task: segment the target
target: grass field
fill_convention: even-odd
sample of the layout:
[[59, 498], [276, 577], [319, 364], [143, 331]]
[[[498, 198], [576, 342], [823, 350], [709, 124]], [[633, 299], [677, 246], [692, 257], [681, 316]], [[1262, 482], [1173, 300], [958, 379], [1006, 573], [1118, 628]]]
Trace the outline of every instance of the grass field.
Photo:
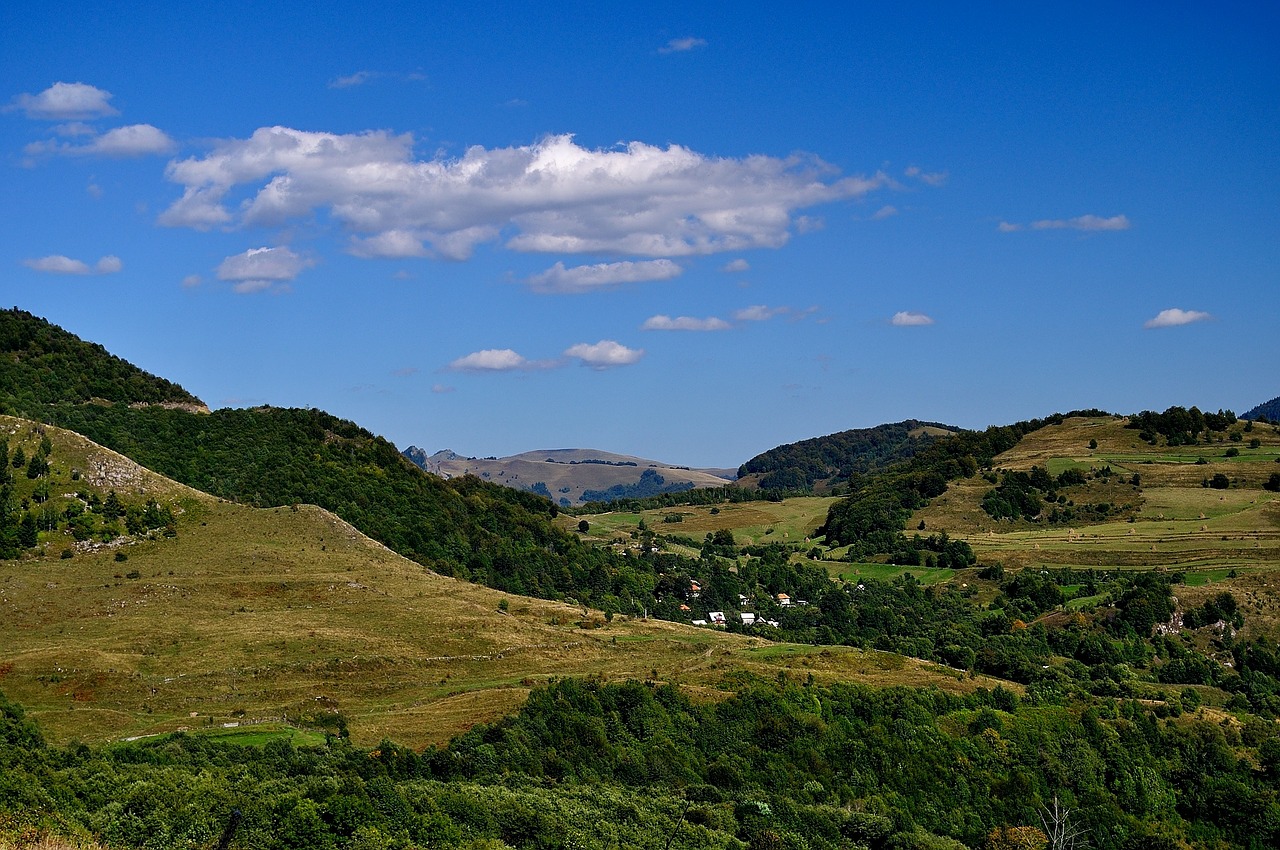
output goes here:
[[[708, 533], [724, 529], [732, 530], [739, 544], [778, 542], [801, 543], [809, 539], [815, 529], [824, 523], [828, 509], [835, 497], [795, 497], [779, 502], [752, 502], [711, 506], [689, 506], [645, 511], [641, 513], [613, 512], [586, 516], [591, 528], [584, 538], [596, 542], [608, 542], [617, 538], [629, 539], [631, 533], [636, 531], [642, 516], [649, 529], [658, 534], [688, 537], [700, 541]], [[576, 529], [580, 518], [564, 515], [559, 520], [565, 528]], [[667, 516], [681, 516], [680, 522], [664, 522]]]
[[[277, 735], [340, 710], [358, 743], [373, 744], [385, 736], [414, 747], [443, 741], [478, 722], [493, 720], [519, 707], [531, 687], [553, 676], [655, 679], [680, 683], [710, 696], [723, 692], [745, 673], [772, 678], [782, 671], [832, 681], [928, 685], [959, 691], [995, 682], [956, 678], [947, 669], [907, 659], [895, 665], [854, 649], [799, 646], [775, 654], [758, 652], [768, 641], [667, 622], [616, 617], [607, 626], [598, 613], [555, 602], [517, 597], [438, 575], [383, 548], [325, 510], [308, 506], [259, 510], [217, 500], [144, 474], [140, 485], [159, 492], [169, 485], [185, 502], [178, 535], [60, 558], [57, 553], [0, 562], [0, 690], [27, 707], [53, 740], [105, 741], [182, 729], [244, 741]], [[767, 515], [771, 527], [797, 530], [826, 507], [813, 500]], [[101, 449], [50, 428], [63, 445], [54, 452], [89, 458]]]

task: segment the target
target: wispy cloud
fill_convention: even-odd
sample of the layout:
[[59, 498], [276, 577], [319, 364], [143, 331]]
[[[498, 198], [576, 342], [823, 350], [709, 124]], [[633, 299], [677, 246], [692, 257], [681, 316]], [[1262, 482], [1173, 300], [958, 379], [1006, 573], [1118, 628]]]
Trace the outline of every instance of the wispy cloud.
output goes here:
[[119, 112], [110, 105], [111, 93], [88, 84], [58, 82], [38, 94], [19, 94], [4, 111], [22, 110], [29, 119], [69, 121], [115, 115]]
[[376, 72], [367, 70], [361, 70], [349, 75], [336, 77], [328, 83], [328, 87], [332, 89], [341, 89], [359, 86], [365, 84], [380, 75]]
[[790, 308], [785, 306], [771, 307], [764, 305], [754, 305], [735, 311], [733, 318], [740, 322], [751, 322], [766, 321], [780, 315], [784, 315], [791, 312]]
[[944, 171], [938, 172], [927, 172], [916, 166], [910, 166], [905, 171], [905, 176], [918, 180], [932, 187], [940, 187], [945, 184], [948, 178], [948, 173]]
[[933, 318], [923, 313], [908, 311], [901, 311], [894, 314], [890, 321], [892, 325], [900, 327], [923, 326], [931, 325], [936, 322]]
[[724, 320], [716, 317], [698, 318], [683, 316], [673, 318], [665, 315], [655, 315], [646, 320], [641, 326], [641, 330], [674, 331], [720, 331], [729, 329], [733, 326]]
[[437, 383], [432, 386], [431, 391], [434, 394], [446, 394], [455, 392], [455, 387], [448, 385]]
[[395, 377], [409, 377], [418, 373], [419, 369], [415, 367], [404, 367], [394, 370], [390, 373]]
[[234, 291], [243, 294], [253, 293], [277, 287], [295, 279], [311, 262], [286, 247], [282, 246], [271, 248], [264, 247], [252, 249], [225, 258], [219, 265], [216, 271], [218, 279], [232, 282]]
[[[635, 142], [604, 150], [580, 147], [570, 135], [549, 136], [527, 146], [489, 149], [474, 145], [460, 158], [415, 159], [413, 137], [380, 131], [341, 135], [275, 127], [258, 129], [250, 138], [223, 141], [205, 156], [171, 162], [166, 173], [184, 192], [159, 218], [160, 224], [204, 229], [241, 224], [275, 226], [323, 211], [354, 234], [353, 252], [361, 256], [419, 256], [430, 250], [442, 257], [463, 259], [479, 244], [505, 237], [505, 247], [521, 252], [608, 253], [650, 257], [678, 257], [783, 245], [808, 221], [796, 211], [817, 205], [864, 196], [891, 183], [884, 174], [837, 178], [832, 167], [810, 156], [713, 158], [674, 144], [665, 148]], [[243, 203], [223, 203], [235, 188], [259, 185]]]
[[634, 364], [646, 353], [641, 349], [633, 349], [612, 340], [602, 340], [595, 344], [579, 343], [565, 350], [564, 355], [581, 361], [583, 365], [599, 370]]
[[178, 148], [176, 142], [164, 132], [149, 124], [137, 124], [112, 129], [82, 144], [51, 141], [30, 143], [23, 150], [29, 156], [52, 155], [79, 156], [101, 156], [118, 158], [169, 154]]
[[750, 269], [750, 265], [746, 259], [738, 258], [727, 262], [720, 270], [727, 273], [736, 273], [745, 272]]
[[875, 212], [872, 216], [872, 220], [881, 220], [898, 215], [899, 211], [894, 205], [885, 205]]
[[1149, 329], [1179, 326], [1212, 319], [1211, 313], [1191, 310], [1189, 311], [1176, 308], [1169, 308], [1161, 311], [1154, 317], [1144, 323], [1144, 327]]
[[188, 289], [196, 288], [202, 285], [203, 279], [201, 275], [197, 274], [191, 274], [184, 277], [181, 281], [182, 287]]
[[625, 261], [587, 265], [566, 268], [563, 262], [557, 262], [551, 268], [527, 278], [526, 282], [533, 291], [540, 293], [582, 293], [627, 283], [669, 280], [679, 276], [683, 270], [679, 265], [667, 259], [642, 261]]
[[659, 48], [658, 52], [662, 54], [668, 54], [692, 51], [693, 50], [707, 45], [707, 41], [701, 38], [689, 36], [689, 37], [674, 38], [668, 41], [664, 46]]
[[23, 264], [36, 271], [54, 274], [77, 275], [97, 274], [101, 275], [117, 273], [122, 270], [123, 264], [119, 257], [112, 255], [103, 256], [92, 266], [83, 261], [62, 255], [49, 255], [44, 257], [24, 260]]
[[1131, 222], [1124, 214], [1107, 217], [1103, 217], [1091, 214], [1087, 214], [1069, 219], [1045, 219], [1034, 221], [1027, 225], [1002, 221], [998, 224], [997, 229], [1004, 233], [1020, 231], [1026, 229], [1041, 230], [1068, 229], [1082, 231], [1123, 231], [1131, 228]]

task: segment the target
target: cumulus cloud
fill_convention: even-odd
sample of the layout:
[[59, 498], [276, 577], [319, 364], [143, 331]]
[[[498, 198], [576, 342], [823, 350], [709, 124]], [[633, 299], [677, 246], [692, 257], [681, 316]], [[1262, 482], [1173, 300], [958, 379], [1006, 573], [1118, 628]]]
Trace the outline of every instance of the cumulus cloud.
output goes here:
[[598, 370], [633, 364], [643, 357], [645, 352], [641, 349], [632, 349], [613, 340], [602, 340], [594, 344], [580, 343], [565, 350], [564, 356], [580, 360], [582, 364]]
[[149, 124], [137, 124], [112, 129], [83, 144], [73, 144], [52, 141], [31, 143], [23, 151], [31, 157], [45, 154], [75, 156], [102, 156], [118, 158], [151, 155], [161, 155], [173, 152], [177, 147], [176, 142], [164, 132]]
[[88, 84], [58, 82], [36, 95], [23, 93], [17, 96], [8, 109], [22, 110], [28, 118], [46, 120], [66, 121], [115, 115], [119, 112], [108, 104], [113, 94]]
[[[713, 158], [674, 144], [665, 148], [634, 142], [608, 150], [581, 148], [570, 135], [548, 136], [529, 146], [498, 148], [470, 147], [460, 158], [415, 159], [412, 136], [378, 131], [341, 135], [273, 127], [258, 129], [250, 138], [221, 141], [208, 155], [172, 162], [166, 172], [169, 180], [183, 187], [182, 195], [159, 216], [160, 224], [201, 229], [242, 224], [273, 226], [323, 210], [353, 233], [353, 253], [363, 256], [414, 256], [425, 245], [442, 257], [465, 258], [479, 244], [503, 238], [510, 250], [563, 253], [617, 253], [655, 257], [678, 257], [783, 245], [804, 223], [796, 210], [865, 195], [889, 183], [884, 174], [838, 178], [830, 166], [809, 156]], [[227, 196], [241, 186], [250, 187], [250, 197], [242, 204], [226, 204]]]
[[715, 317], [709, 317], [704, 319], [682, 316], [673, 318], [665, 315], [655, 315], [646, 320], [641, 326], [642, 330], [679, 331], [717, 331], [730, 329], [731, 325], [722, 319]]
[[1034, 221], [1027, 225], [1001, 221], [996, 228], [1001, 232], [1016, 232], [1028, 227], [1033, 230], [1069, 229], [1083, 231], [1121, 231], [1130, 229], [1132, 222], [1123, 214], [1109, 217], [1103, 217], [1091, 214], [1087, 214], [1069, 219], [1045, 219]]
[[92, 267], [83, 261], [62, 255], [49, 255], [44, 257], [24, 260], [24, 265], [36, 271], [55, 274], [82, 275], [97, 274], [102, 275], [116, 273], [122, 270], [123, 264], [119, 258], [113, 255], [107, 255], [100, 258]]
[[94, 270], [96, 274], [111, 274], [120, 272], [123, 268], [123, 264], [119, 257], [112, 255], [106, 255], [99, 259], [95, 265]]
[[707, 41], [701, 38], [695, 37], [684, 37], [670, 39], [663, 47], [659, 48], [658, 52], [664, 54], [687, 52], [707, 45]]
[[745, 272], [750, 269], [750, 265], [745, 259], [737, 258], [725, 264], [720, 270], [727, 273], [734, 273]]
[[1178, 326], [1211, 319], [1212, 315], [1206, 312], [1192, 310], [1188, 311], [1176, 308], [1161, 310], [1156, 316], [1144, 323], [1144, 327], [1149, 329]]
[[218, 266], [216, 272], [218, 279], [233, 282], [234, 291], [244, 294], [262, 291], [295, 279], [311, 262], [284, 246], [272, 248], [265, 247], [250, 249], [242, 253], [226, 257]]
[[510, 349], [484, 349], [456, 359], [449, 364], [448, 368], [455, 371], [474, 372], [489, 372], [516, 371], [529, 369], [532, 363], [514, 350]]
[[749, 322], [766, 321], [780, 315], [790, 313], [790, 308], [784, 306], [770, 307], [763, 305], [753, 305], [736, 311], [733, 315], [734, 320], [742, 322]]
[[550, 268], [527, 279], [526, 282], [533, 291], [541, 293], [582, 293], [620, 284], [674, 279], [684, 271], [679, 265], [667, 259], [641, 261], [626, 261], [577, 266], [566, 268], [563, 262], [558, 262]]
[[891, 325], [902, 327], [933, 325], [936, 321], [931, 317], [923, 313], [908, 311], [899, 311], [893, 315], [890, 321]]

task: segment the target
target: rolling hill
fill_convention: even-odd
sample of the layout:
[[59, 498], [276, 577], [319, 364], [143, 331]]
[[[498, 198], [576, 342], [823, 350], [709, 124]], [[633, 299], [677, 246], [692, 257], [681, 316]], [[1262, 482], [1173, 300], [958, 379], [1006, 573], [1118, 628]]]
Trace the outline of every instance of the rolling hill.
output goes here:
[[531, 451], [503, 458], [485, 458], [463, 457], [447, 449], [430, 455], [419, 447], [409, 447], [403, 454], [421, 468], [446, 479], [469, 475], [494, 483], [539, 494], [564, 507], [578, 506], [587, 502], [643, 497], [704, 487], [723, 487], [736, 477], [734, 470], [716, 469], [692, 469], [647, 459], [590, 449], [556, 449]]
[[813, 490], [825, 492], [846, 482], [852, 475], [870, 473], [885, 469], [912, 456], [935, 440], [955, 433], [958, 429], [938, 423], [907, 420], [899, 423], [885, 424], [870, 428], [849, 430], [779, 446], [754, 457], [739, 468], [738, 476], [743, 485], [769, 490]]
[[112, 740], [181, 729], [199, 731], [288, 726], [331, 730], [340, 715], [355, 741], [372, 745], [385, 736], [415, 747], [444, 742], [477, 722], [495, 720], [518, 707], [534, 685], [556, 676], [599, 676], [607, 680], [654, 679], [721, 694], [738, 673], [769, 677], [797, 669], [826, 681], [925, 685], [966, 692], [980, 685], [934, 665], [850, 649], [775, 646], [768, 641], [649, 619], [606, 616], [583, 607], [516, 596], [441, 575], [392, 552], [328, 511], [307, 505], [260, 509], [219, 499], [170, 481], [69, 431], [3, 415], [0, 426], [12, 450], [35, 452], [42, 438], [51, 442], [49, 479], [53, 492], [78, 491], [80, 496], [59, 497], [58, 505], [101, 503], [113, 489], [131, 500], [154, 499], [173, 510], [173, 533], [103, 534], [78, 542], [65, 526], [41, 532], [39, 544], [19, 558], [0, 561], [0, 688], [23, 704], [53, 740]]

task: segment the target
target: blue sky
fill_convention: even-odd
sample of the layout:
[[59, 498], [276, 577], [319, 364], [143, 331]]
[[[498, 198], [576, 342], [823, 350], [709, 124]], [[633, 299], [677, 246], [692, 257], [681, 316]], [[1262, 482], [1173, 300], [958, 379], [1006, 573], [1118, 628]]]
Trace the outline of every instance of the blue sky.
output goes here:
[[840, 4], [790, 14], [776, 4], [590, 4], [225, 4], [176, 12], [169, 4], [7, 4], [0, 12], [0, 303], [30, 310], [192, 390], [212, 406], [316, 406], [353, 420], [399, 444], [494, 456], [541, 448], [589, 446], [693, 465], [733, 466], [781, 442], [911, 417], [979, 428], [1082, 406], [1129, 412], [1178, 404], [1241, 410], [1280, 394], [1280, 14], [1273, 4]]

